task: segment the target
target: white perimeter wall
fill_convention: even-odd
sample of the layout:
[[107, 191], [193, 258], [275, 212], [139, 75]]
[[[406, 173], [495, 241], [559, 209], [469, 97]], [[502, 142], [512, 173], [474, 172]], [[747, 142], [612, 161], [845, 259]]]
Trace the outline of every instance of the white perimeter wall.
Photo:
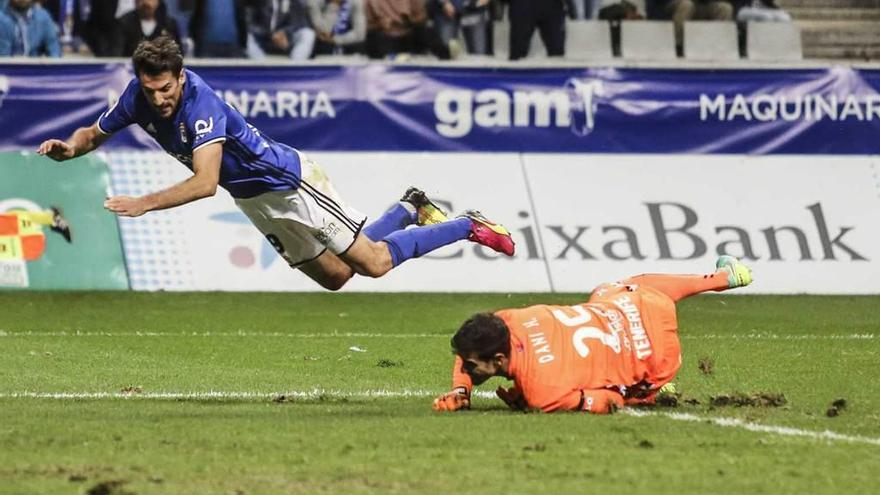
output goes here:
[[[514, 259], [502, 259], [480, 247], [464, 241], [419, 260], [411, 260], [379, 280], [355, 278], [346, 291], [401, 291], [508, 292], [541, 291], [587, 292], [596, 284], [643, 272], [701, 273], [711, 270], [719, 249], [738, 256], [749, 255], [757, 282], [742, 293], [880, 293], [880, 157], [840, 156], [624, 155], [471, 153], [308, 153], [325, 168], [345, 200], [374, 219], [397, 199], [409, 185], [418, 185], [454, 212], [474, 207], [511, 228], [519, 251]], [[132, 287], [138, 290], [193, 290], [292, 291], [321, 290], [310, 279], [286, 266], [223, 192], [211, 199], [121, 222]], [[143, 194], [187, 178], [189, 170], [160, 152], [108, 152], [116, 194]]]

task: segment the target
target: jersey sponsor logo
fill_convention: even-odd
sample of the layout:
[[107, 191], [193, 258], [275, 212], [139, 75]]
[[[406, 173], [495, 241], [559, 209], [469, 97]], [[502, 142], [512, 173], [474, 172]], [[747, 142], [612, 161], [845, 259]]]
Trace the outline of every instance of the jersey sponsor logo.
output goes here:
[[8, 77], [4, 75], [0, 75], [0, 108], [2, 108], [3, 103], [10, 90], [10, 85]]
[[880, 120], [880, 94], [870, 94], [862, 97], [853, 94], [843, 95], [826, 95], [815, 93], [803, 95], [760, 94], [755, 96], [739, 94], [732, 95], [720, 94], [713, 95], [701, 94], [699, 98], [700, 121], [716, 120], [721, 122], [734, 120], [767, 122], [772, 121], [845, 121], [849, 120], [862, 121]]
[[454, 89], [439, 91], [434, 101], [434, 113], [437, 120], [435, 128], [440, 135], [450, 138], [461, 138], [471, 133], [475, 127], [490, 128], [532, 127], [545, 128], [567, 128], [574, 134], [582, 137], [588, 135], [595, 128], [598, 98], [604, 96], [604, 86], [601, 80], [570, 78], [562, 88], [555, 90], [517, 90], [510, 92], [500, 89], [488, 89], [477, 91]]
[[213, 130], [214, 123], [213, 122], [213, 117], [210, 117], [207, 121], [203, 120], [196, 120], [194, 124], [194, 128], [197, 138], [203, 135], [211, 133]]
[[188, 138], [186, 130], [185, 124], [181, 122], [179, 125], [179, 131], [181, 142], [185, 144], [188, 143]]
[[318, 241], [323, 244], [329, 244], [336, 235], [341, 231], [341, 227], [334, 222], [329, 223], [315, 233], [315, 236]]

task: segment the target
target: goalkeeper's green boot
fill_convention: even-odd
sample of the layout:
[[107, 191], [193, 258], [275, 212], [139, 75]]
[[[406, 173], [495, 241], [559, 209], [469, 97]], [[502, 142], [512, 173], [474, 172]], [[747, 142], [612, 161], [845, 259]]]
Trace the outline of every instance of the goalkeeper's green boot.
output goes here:
[[727, 272], [729, 288], [735, 288], [748, 286], [753, 281], [751, 269], [735, 257], [727, 255], [721, 255], [716, 262], [716, 268]]

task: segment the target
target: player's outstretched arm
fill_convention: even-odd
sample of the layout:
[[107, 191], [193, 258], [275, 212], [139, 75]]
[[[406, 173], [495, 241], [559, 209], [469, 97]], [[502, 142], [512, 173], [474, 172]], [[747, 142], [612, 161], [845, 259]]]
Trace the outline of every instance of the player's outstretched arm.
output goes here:
[[218, 186], [222, 155], [222, 143], [213, 143], [197, 149], [193, 155], [193, 166], [194, 176], [165, 190], [139, 197], [121, 196], [115, 196], [107, 199], [104, 204], [105, 208], [119, 215], [133, 217], [139, 216], [149, 211], [165, 209], [177, 206], [214, 195]]
[[98, 128], [96, 123], [91, 126], [77, 129], [66, 142], [58, 139], [50, 139], [43, 142], [38, 149], [38, 154], [46, 156], [54, 160], [59, 162], [75, 158], [92, 151], [101, 145], [110, 135], [102, 133]]

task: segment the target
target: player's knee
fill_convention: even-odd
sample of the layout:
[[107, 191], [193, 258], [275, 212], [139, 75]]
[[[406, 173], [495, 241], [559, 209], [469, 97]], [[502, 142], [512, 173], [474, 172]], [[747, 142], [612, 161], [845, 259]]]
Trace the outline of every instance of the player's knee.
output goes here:
[[381, 277], [393, 268], [393, 263], [387, 247], [384, 243], [373, 243], [367, 256], [361, 256], [357, 258], [351, 257], [346, 258], [346, 262], [351, 266], [354, 271], [360, 275], [375, 278]]
[[354, 267], [356, 272], [360, 275], [375, 278], [381, 277], [389, 271], [391, 267], [390, 264], [383, 263], [379, 260], [371, 260], [365, 263], [359, 263]]

